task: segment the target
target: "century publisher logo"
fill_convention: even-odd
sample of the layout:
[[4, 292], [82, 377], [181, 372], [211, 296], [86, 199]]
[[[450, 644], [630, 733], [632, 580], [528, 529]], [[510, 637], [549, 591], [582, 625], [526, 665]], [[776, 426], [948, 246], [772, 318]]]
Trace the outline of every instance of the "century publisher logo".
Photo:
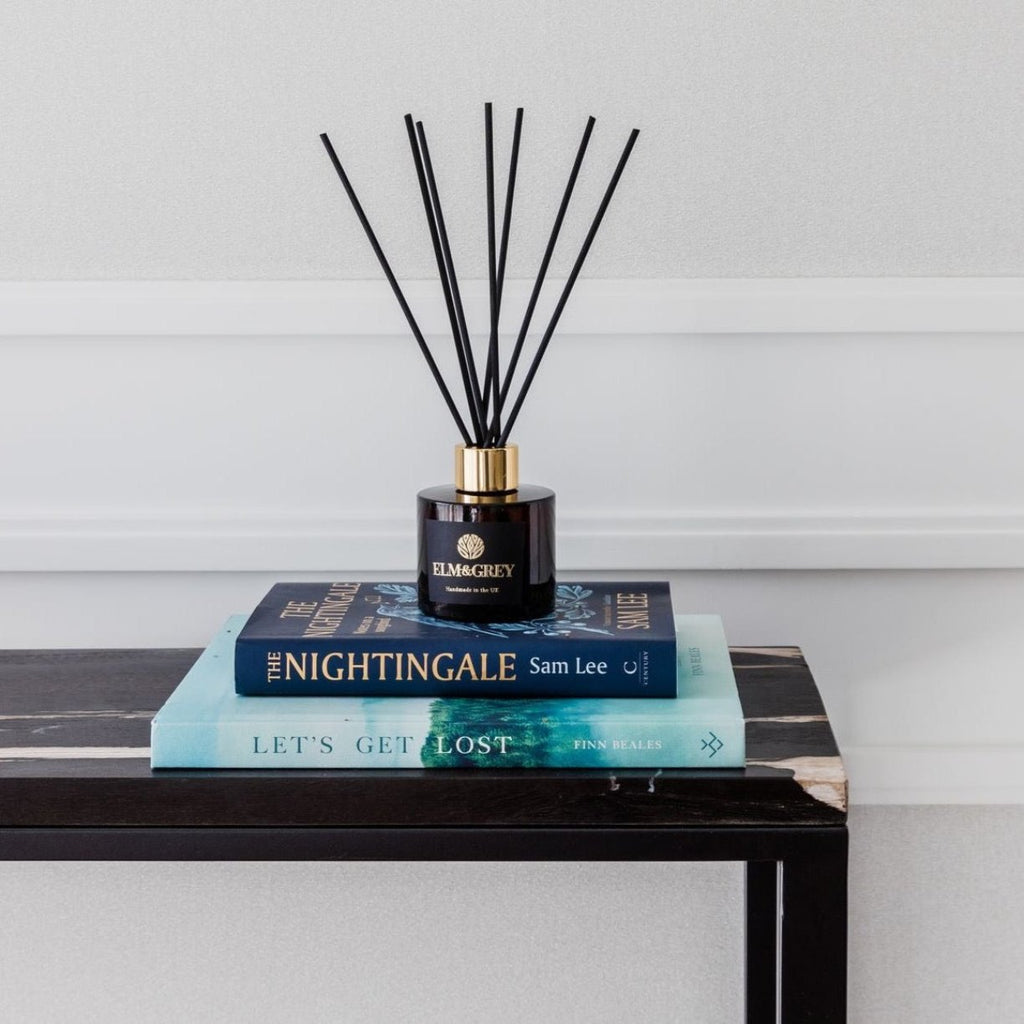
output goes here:
[[466, 533], [459, 537], [456, 547], [458, 554], [462, 557], [468, 560], [474, 560], [479, 558], [484, 554], [485, 546], [483, 540], [479, 535], [472, 533]]

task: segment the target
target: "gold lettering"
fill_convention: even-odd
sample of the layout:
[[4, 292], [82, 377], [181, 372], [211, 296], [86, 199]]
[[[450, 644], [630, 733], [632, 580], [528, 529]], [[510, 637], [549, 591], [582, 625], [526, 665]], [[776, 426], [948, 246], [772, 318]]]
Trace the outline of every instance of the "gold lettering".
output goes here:
[[445, 652], [437, 655], [433, 658], [432, 663], [431, 670], [433, 678], [438, 680], [447, 682], [452, 681], [453, 675], [453, 671], [450, 667], [443, 671], [441, 670], [440, 664], [443, 659], [450, 664], [454, 658], [453, 654]]
[[285, 664], [284, 675], [286, 680], [290, 680], [293, 676], [302, 679], [306, 679], [307, 665], [307, 653], [303, 652], [300, 660], [291, 652], [285, 652]]
[[377, 663], [378, 673], [377, 678], [382, 681], [387, 678], [386, 667], [388, 660], [395, 657], [394, 652], [374, 652], [371, 656]]
[[460, 577], [483, 578], [512, 578], [516, 567], [515, 563], [478, 563], [474, 564], [460, 563], [432, 562], [432, 575], [439, 577]]
[[322, 675], [325, 680], [333, 682], [338, 682], [344, 680], [344, 668], [340, 667], [332, 672], [331, 665], [333, 661], [343, 661], [343, 656], [340, 652], [332, 651], [324, 654], [321, 660], [320, 665]]
[[360, 587], [360, 583], [334, 583], [329, 586], [328, 591], [318, 608], [315, 603], [311, 606], [316, 609], [304, 631], [303, 636], [334, 636], [341, 625]]
[[301, 617], [309, 617], [316, 608], [316, 602], [310, 602], [288, 601], [279, 616], [280, 618]]
[[472, 656], [468, 651], [463, 657], [455, 674], [456, 679], [461, 680], [465, 676], [475, 681], [479, 681], [479, 677], [476, 671]]
[[650, 629], [648, 594], [644, 592], [639, 593], [616, 593], [616, 627], [621, 630], [641, 629], [645, 630]]
[[367, 681], [369, 676], [369, 655], [365, 653], [359, 657], [353, 652], [348, 652], [348, 664], [347, 679], [352, 682], [357, 681], [357, 672], [359, 675], [359, 681]]

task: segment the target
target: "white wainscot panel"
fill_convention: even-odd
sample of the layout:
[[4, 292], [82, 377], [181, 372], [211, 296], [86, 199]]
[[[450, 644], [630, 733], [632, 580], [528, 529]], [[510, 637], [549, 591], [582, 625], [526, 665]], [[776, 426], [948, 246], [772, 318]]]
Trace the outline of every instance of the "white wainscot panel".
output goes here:
[[[517, 428], [525, 478], [554, 485], [559, 497], [560, 564], [566, 568], [935, 568], [1024, 566], [1024, 402], [1024, 289], [1016, 282], [907, 282], [582, 282]], [[0, 297], [7, 311], [0, 352], [8, 387], [0, 413], [0, 569], [400, 570], [412, 562], [414, 494], [420, 487], [449, 479], [455, 433], [428, 372], [380, 283], [121, 283], [3, 284]], [[423, 283], [412, 288], [432, 326], [438, 300]], [[436, 337], [438, 356], [454, 376], [452, 344]], [[480, 295], [470, 286], [470, 307], [479, 317]]]

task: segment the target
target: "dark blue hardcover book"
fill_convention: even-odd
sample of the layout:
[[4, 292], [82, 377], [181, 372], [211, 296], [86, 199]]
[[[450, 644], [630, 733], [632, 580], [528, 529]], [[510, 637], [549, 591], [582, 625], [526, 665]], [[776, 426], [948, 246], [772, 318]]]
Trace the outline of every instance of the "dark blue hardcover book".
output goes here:
[[655, 700], [570, 698], [526, 699], [395, 697], [250, 697], [237, 695], [232, 688], [232, 654], [244, 616], [232, 617], [153, 718], [151, 729], [151, 764], [153, 768], [363, 768], [372, 769], [489, 768], [738, 768], [745, 764], [745, 723], [721, 620], [715, 615], [678, 616], [679, 652], [675, 667], [679, 696]]
[[264, 696], [590, 697], [674, 697], [676, 693], [676, 634], [668, 582], [558, 584], [554, 613], [531, 621], [503, 623], [460, 623], [428, 617], [419, 612], [415, 584], [362, 582], [332, 583], [297, 582], [275, 584], [246, 622], [235, 644], [235, 689], [238, 694]]

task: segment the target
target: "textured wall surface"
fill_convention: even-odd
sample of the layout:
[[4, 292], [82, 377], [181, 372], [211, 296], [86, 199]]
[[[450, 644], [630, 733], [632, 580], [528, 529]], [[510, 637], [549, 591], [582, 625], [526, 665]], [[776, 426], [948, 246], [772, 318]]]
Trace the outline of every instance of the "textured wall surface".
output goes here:
[[577, 239], [631, 126], [642, 128], [641, 139], [586, 272], [595, 277], [994, 275], [1024, 273], [1024, 78], [1021, 59], [1024, 7], [1010, 0], [822, 4], [815, 0], [610, 3], [597, 0], [461, 0], [444, 3], [296, 0], [166, 0], [138, 5], [119, 0], [7, 0], [0, 9], [0, 122], [5, 128], [0, 157], [0, 278], [361, 278], [379, 274], [319, 146], [317, 132], [331, 132], [402, 276], [430, 276], [431, 258], [401, 118], [411, 108], [429, 127], [461, 267], [484, 268], [482, 102], [497, 104], [499, 153], [507, 145], [514, 105], [527, 108], [520, 195], [510, 267], [516, 277], [532, 274], [587, 113], [600, 120], [567, 233]]

